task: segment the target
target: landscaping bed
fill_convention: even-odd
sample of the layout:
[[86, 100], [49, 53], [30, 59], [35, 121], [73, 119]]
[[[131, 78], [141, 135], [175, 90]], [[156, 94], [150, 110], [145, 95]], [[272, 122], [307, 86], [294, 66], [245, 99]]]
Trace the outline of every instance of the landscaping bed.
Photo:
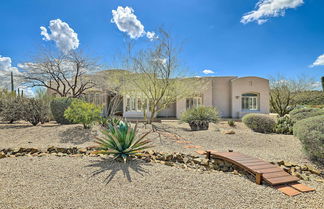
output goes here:
[[[176, 122], [154, 123], [155, 132], [148, 136], [153, 142], [155, 151], [147, 151], [143, 157], [134, 159], [125, 164], [100, 155], [92, 154], [95, 136], [100, 136], [99, 127], [95, 126], [92, 130], [83, 129], [82, 125], [58, 125], [54, 123], [49, 123], [33, 127], [25, 123], [9, 124], [0, 124], [0, 151], [5, 155], [0, 161], [0, 186], [0, 208], [101, 208], [106, 207], [131, 208], [262, 208], [323, 208], [324, 185], [319, 176], [314, 174], [309, 169], [314, 167], [303, 152], [300, 143], [294, 136], [273, 134], [261, 134], [250, 131], [240, 122], [235, 122], [235, 127], [231, 127], [224, 121], [216, 125], [212, 123], [209, 130], [201, 131], [190, 131], [189, 124], [180, 124]], [[256, 185], [250, 177], [240, 170], [224, 162], [214, 161], [208, 162], [196, 153], [196, 149], [212, 149], [218, 151], [226, 151], [230, 149], [273, 162], [285, 167], [290, 172], [296, 172], [299, 168], [304, 170], [302, 174], [310, 176], [309, 180], [301, 182], [317, 190], [315, 192], [302, 194], [293, 198], [289, 198], [276, 190], [264, 185]], [[152, 131], [152, 127], [148, 125], [139, 124], [140, 132]], [[189, 148], [189, 145], [203, 146], [199, 148]], [[307, 170], [304, 165], [311, 165]]]

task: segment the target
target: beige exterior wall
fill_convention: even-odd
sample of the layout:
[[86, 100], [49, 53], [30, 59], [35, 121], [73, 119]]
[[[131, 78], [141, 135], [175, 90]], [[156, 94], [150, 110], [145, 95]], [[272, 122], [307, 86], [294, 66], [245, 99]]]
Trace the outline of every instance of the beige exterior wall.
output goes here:
[[212, 106], [217, 108], [220, 113], [221, 117], [231, 117], [231, 90], [230, 86], [231, 84], [231, 80], [236, 78], [238, 77], [231, 76], [229, 77], [214, 77], [212, 78], [213, 82], [213, 86], [212, 91], [213, 101]]
[[[228, 76], [226, 77], [209, 77], [203, 78], [207, 81], [201, 89], [202, 100], [203, 106], [209, 106], [216, 107], [220, 113], [221, 117], [229, 117], [238, 118], [242, 117], [245, 113], [255, 112], [267, 114], [269, 113], [269, 80], [257, 77], [243, 77], [239, 78], [234, 76]], [[180, 118], [181, 114], [186, 110], [186, 99], [182, 99], [173, 104], [169, 107], [162, 111], [158, 113], [158, 117], [173, 117]], [[258, 105], [259, 109], [254, 111], [246, 111], [242, 110], [242, 95], [247, 93], [254, 93], [258, 95]], [[143, 113], [139, 112], [125, 112], [125, 106], [126, 102], [124, 99], [124, 117], [143, 117]]]
[[[243, 78], [238, 78], [231, 80], [231, 97], [232, 101], [231, 110], [231, 116], [234, 118], [239, 118], [243, 116], [248, 113], [255, 112], [267, 114], [269, 113], [269, 91], [270, 93], [269, 85], [269, 81], [266, 79], [261, 78], [257, 77], [241, 77]], [[253, 111], [243, 111], [242, 108], [242, 94], [246, 94], [244, 93], [254, 93], [258, 94], [258, 102], [259, 110]]]

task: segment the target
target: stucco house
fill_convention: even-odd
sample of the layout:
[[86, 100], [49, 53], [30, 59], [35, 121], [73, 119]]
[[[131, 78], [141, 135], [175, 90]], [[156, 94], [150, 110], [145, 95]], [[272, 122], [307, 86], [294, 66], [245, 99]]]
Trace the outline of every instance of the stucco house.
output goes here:
[[[195, 97], [187, 98], [179, 100], [157, 114], [156, 118], [175, 118], [179, 119], [182, 113], [188, 109], [194, 107], [201, 105], [205, 106], [216, 107], [223, 118], [240, 118], [248, 113], [258, 113], [269, 114], [270, 110], [269, 103], [269, 92], [270, 94], [269, 80], [259, 77], [250, 76], [246, 77], [228, 76], [220, 76], [218, 77], [200, 77], [204, 81], [201, 88], [197, 89], [202, 89]], [[121, 102], [117, 108], [118, 115], [128, 118], [134, 118], [139, 119], [144, 117], [144, 113], [140, 107], [145, 103], [142, 98], [131, 96], [123, 96]], [[104, 86], [99, 89], [95, 88], [88, 92], [84, 95], [87, 101], [107, 107], [113, 96], [109, 90], [109, 87], [104, 85], [98, 85], [100, 86]], [[107, 79], [113, 75], [119, 75], [116, 77], [123, 79], [123, 75], [129, 75], [130, 72], [125, 70], [105, 70], [88, 77], [91, 79], [95, 75], [98, 83], [107, 83]], [[98, 80], [98, 76], [102, 80]], [[149, 116], [150, 112], [146, 114]]]
[[[187, 109], [201, 105], [215, 107], [219, 110], [221, 116], [227, 118], [240, 118], [245, 114], [253, 112], [254, 113], [260, 113], [269, 114], [269, 81], [266, 79], [258, 77], [244, 77], [226, 76], [224, 77], [207, 77], [201, 78], [206, 80], [204, 90], [197, 96], [180, 100], [158, 113], [157, 117], [172, 118], [180, 118], [181, 113], [187, 110]], [[122, 104], [122, 108], [123, 116], [127, 118], [143, 118], [143, 113], [138, 106], [143, 101], [139, 98], [124, 96]]]

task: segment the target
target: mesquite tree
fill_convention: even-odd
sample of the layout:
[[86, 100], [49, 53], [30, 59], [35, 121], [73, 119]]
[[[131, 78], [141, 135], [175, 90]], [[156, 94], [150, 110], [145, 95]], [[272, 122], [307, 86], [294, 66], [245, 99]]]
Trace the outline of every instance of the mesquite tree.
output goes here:
[[72, 51], [66, 54], [62, 53], [56, 54], [48, 50], [44, 50], [36, 59], [31, 62], [26, 63], [17, 65], [24, 70], [22, 77], [24, 81], [24, 85], [30, 87], [45, 87], [51, 92], [61, 97], [71, 97], [76, 98], [82, 96], [86, 90], [93, 88], [95, 84], [92, 80], [88, 79], [85, 75], [94, 71], [98, 69], [98, 65], [91, 59], [85, 56], [79, 51]]
[[275, 77], [270, 78], [270, 104], [272, 111], [276, 113], [281, 117], [282, 117], [287, 114], [293, 109], [294, 109], [296, 105], [295, 100], [296, 95], [300, 92], [313, 89], [314, 87], [314, 83], [315, 83], [313, 79], [305, 77], [301, 77], [298, 79], [288, 79], [284, 77], [279, 75], [278, 77], [274, 78]]
[[153, 120], [157, 113], [179, 100], [192, 96], [197, 93], [197, 90], [201, 91], [202, 84], [201, 86], [202, 79], [194, 78], [189, 79], [183, 77], [183, 69], [180, 65], [178, 58], [179, 58], [178, 54], [179, 50], [175, 48], [168, 33], [161, 29], [160, 30], [159, 37], [152, 46], [140, 51], [133, 56], [132, 55], [127, 59], [130, 63], [129, 67], [133, 74], [130, 74], [131, 77], [125, 85], [125, 94], [141, 98], [141, 104], [143, 113], [147, 123], [152, 123]]

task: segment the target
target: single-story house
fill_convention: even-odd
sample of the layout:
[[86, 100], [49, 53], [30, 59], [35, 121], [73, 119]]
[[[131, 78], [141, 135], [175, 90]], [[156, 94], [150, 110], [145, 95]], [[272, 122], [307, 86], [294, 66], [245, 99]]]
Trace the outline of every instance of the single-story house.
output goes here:
[[[200, 105], [216, 107], [220, 113], [221, 116], [227, 118], [241, 118], [244, 114], [251, 113], [260, 113], [269, 114], [269, 81], [266, 79], [258, 77], [244, 77], [226, 76], [224, 77], [207, 77], [201, 78], [206, 80], [204, 90], [197, 96], [180, 100], [158, 113], [157, 117], [166, 118], [180, 118], [181, 113], [192, 107], [196, 107]], [[141, 118], [144, 116], [142, 110], [137, 106], [142, 102], [140, 98], [124, 96], [122, 104], [122, 108], [123, 116], [127, 118]]]
[[[221, 116], [225, 118], [239, 118], [248, 113], [261, 113], [268, 114], [270, 110], [269, 103], [269, 92], [270, 94], [269, 80], [259, 77], [250, 76], [246, 77], [228, 76], [221, 76], [217, 77], [202, 77], [198, 79], [203, 79], [201, 90], [195, 97], [187, 98], [179, 100], [172, 104], [167, 108], [161, 111], [157, 114], [157, 118], [175, 118], [179, 119], [183, 112], [190, 108], [200, 106], [200, 105], [213, 107], [217, 108]], [[87, 101], [108, 107], [113, 96], [109, 90], [109, 86], [102, 85], [115, 74], [122, 81], [124, 75], [129, 75], [130, 71], [120, 70], [107, 70], [105, 71], [101, 71], [95, 74], [98, 83], [101, 83], [101, 88], [95, 88], [88, 92], [84, 95]], [[143, 99], [135, 96], [123, 96], [121, 101], [118, 105], [117, 109], [118, 115], [128, 118], [143, 118], [144, 114], [141, 107], [145, 102]], [[120, 81], [121, 86], [123, 82]]]

